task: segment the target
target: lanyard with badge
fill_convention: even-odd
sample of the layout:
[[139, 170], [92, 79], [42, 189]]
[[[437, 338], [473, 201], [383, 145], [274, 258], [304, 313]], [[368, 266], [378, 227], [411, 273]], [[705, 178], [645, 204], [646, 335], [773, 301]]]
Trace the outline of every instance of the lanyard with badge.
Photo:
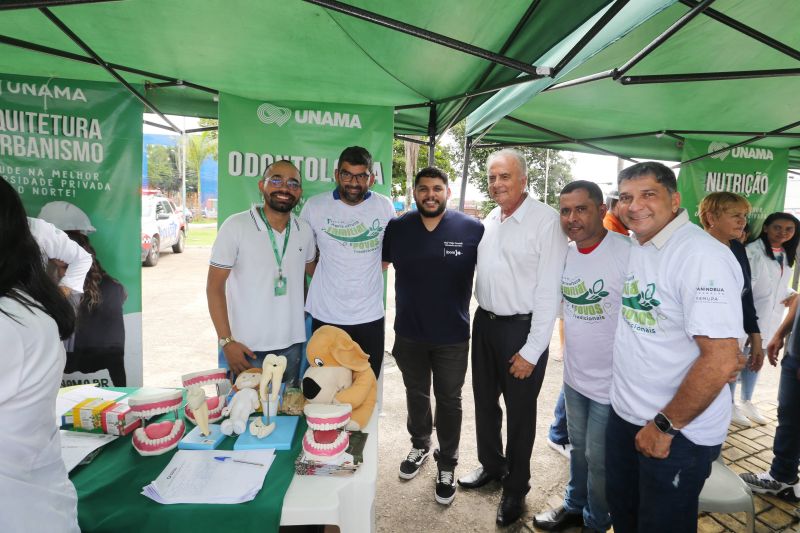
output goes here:
[[258, 211], [267, 228], [276, 262], [278, 267], [278, 274], [274, 281], [274, 296], [284, 296], [287, 292], [287, 279], [283, 276], [282, 269], [282, 262], [285, 257], [285, 255], [289, 240], [291, 227], [291, 218], [286, 227], [282, 252], [279, 254], [273, 230], [264, 213], [263, 208], [259, 207]]

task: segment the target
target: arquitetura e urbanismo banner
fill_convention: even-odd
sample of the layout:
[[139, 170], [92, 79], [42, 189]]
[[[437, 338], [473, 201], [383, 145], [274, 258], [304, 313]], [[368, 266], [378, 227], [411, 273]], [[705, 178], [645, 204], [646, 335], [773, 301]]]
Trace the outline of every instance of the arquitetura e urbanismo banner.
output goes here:
[[[142, 386], [141, 289], [141, 198], [142, 104], [118, 84], [51, 78], [39, 78], [0, 74], [0, 174], [19, 192], [29, 216], [44, 219], [63, 229], [73, 229], [86, 236], [107, 276], [91, 276], [84, 290], [100, 297], [91, 304], [75, 299], [79, 318], [75, 335], [66, 341], [68, 368], [76, 371], [65, 374], [62, 384], [95, 383], [102, 385]], [[60, 274], [51, 264], [50, 272], [56, 277]]]
[[[752, 235], [758, 236], [764, 220], [770, 213], [784, 210], [788, 164], [788, 150], [747, 145], [733, 148], [682, 166], [678, 181], [678, 188], [681, 195], [681, 205], [686, 208], [693, 222], [699, 223], [697, 209], [702, 199], [710, 193], [724, 191], [735, 193], [747, 198], [752, 207], [749, 220]], [[728, 147], [725, 142], [686, 139], [682, 157], [684, 161]]]

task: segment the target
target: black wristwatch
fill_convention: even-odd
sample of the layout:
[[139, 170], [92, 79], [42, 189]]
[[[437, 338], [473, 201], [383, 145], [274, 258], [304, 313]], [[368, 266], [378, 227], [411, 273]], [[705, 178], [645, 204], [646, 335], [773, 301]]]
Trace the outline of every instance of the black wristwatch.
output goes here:
[[672, 424], [668, 417], [661, 412], [658, 412], [653, 421], [656, 427], [660, 432], [674, 436], [678, 434], [679, 430], [675, 429]]

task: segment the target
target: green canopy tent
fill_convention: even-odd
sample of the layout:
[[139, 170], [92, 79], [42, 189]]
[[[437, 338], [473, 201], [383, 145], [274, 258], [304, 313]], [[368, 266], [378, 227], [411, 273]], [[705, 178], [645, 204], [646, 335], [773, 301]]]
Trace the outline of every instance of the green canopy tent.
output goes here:
[[466, 124], [471, 146], [495, 147], [525, 145], [612, 155], [628, 159], [634, 157], [679, 161], [684, 139], [712, 137], [733, 147], [757, 142], [761, 146], [789, 149], [791, 169], [800, 167], [800, 118], [795, 104], [800, 93], [800, 3], [793, 0], [757, 2], [750, 0], [682, 0], [650, 18], [558, 79], [535, 82], [499, 92], [469, 116]]
[[140, 99], [155, 113], [216, 117], [216, 94], [223, 92], [245, 97], [394, 106], [396, 134], [427, 136], [426, 144], [434, 145], [437, 136], [485, 101], [498, 88], [553, 75], [553, 69], [536, 66], [535, 61], [602, 12], [615, 9], [613, 0], [583, 0], [564, 10], [562, 0], [507, 0], [490, 4], [477, 0], [410, 0], [403, 2], [312, 0], [263, 1], [233, 0], [11, 0], [0, 3], [4, 27], [0, 32], [0, 72], [91, 80], [112, 80], [145, 87]]

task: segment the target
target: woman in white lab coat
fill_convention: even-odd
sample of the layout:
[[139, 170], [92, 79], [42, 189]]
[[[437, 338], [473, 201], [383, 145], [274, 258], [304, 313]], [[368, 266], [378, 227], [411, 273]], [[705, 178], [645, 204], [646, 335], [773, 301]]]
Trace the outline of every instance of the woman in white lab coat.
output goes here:
[[66, 356], [61, 340], [69, 336], [74, 329], [75, 317], [72, 307], [46, 273], [41, 251], [31, 233], [22, 203], [14, 189], [0, 176], [0, 338], [2, 342], [0, 357], [0, 532], [78, 532], [76, 492], [67, 475], [61, 455], [59, 432], [55, 419], [55, 405]]
[[[752, 293], [758, 319], [758, 323], [764, 348], [773, 336], [783, 319], [786, 309], [796, 294], [789, 286], [792, 269], [795, 263], [798, 244], [800, 240], [800, 221], [791, 214], [780, 212], [770, 214], [765, 220], [759, 238], [747, 245], [746, 250], [752, 273]], [[761, 415], [751, 401], [761, 364], [749, 365], [741, 372], [741, 403], [739, 407], [740, 413], [757, 424], [764, 424], [769, 421]]]

